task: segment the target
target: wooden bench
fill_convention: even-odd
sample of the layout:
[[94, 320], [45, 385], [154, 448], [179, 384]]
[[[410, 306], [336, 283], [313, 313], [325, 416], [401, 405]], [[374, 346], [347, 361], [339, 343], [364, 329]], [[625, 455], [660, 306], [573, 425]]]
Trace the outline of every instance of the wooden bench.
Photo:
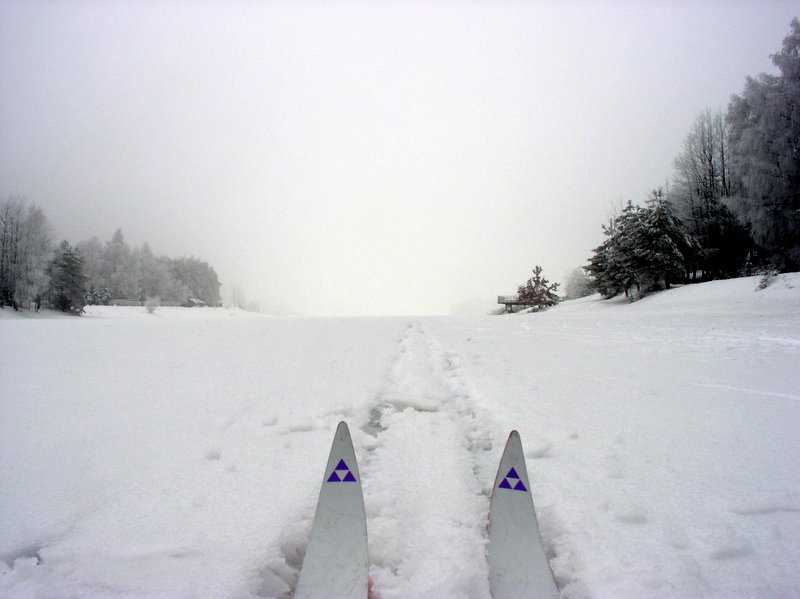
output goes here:
[[532, 305], [528, 302], [520, 300], [517, 295], [499, 295], [497, 303], [505, 305], [506, 312], [513, 312], [513, 306], [520, 306], [529, 307]]

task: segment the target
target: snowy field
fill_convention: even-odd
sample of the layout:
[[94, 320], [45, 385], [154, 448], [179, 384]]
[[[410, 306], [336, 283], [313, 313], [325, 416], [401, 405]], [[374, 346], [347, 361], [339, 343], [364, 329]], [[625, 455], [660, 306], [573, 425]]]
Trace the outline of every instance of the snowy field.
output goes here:
[[800, 597], [800, 274], [778, 276], [766, 290], [754, 292], [758, 278], [708, 283], [659, 293], [633, 304], [592, 298], [566, 303], [545, 313], [507, 316], [333, 319], [273, 318], [225, 309], [160, 309], [152, 316], [140, 308], [90, 308], [84, 318], [0, 312], [0, 597], [147, 597], [249, 598], [290, 596], [305, 547], [333, 433], [339, 419], [349, 422], [364, 483], [372, 580], [381, 599], [440, 598], [489, 599], [485, 553], [488, 496], [509, 429], [521, 431], [542, 535], [564, 598], [733, 597]]

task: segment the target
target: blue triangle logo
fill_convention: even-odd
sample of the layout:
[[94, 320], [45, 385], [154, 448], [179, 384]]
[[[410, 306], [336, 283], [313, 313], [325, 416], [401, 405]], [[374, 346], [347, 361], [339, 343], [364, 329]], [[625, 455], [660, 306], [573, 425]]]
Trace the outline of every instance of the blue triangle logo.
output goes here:
[[518, 479], [518, 481], [514, 487], [514, 490], [526, 492], [527, 490], [522, 481]]
[[512, 488], [507, 479], [505, 477], [502, 482], [499, 484], [499, 488], [509, 489], [513, 489]]
[[509, 471], [507, 475], [508, 479], [509, 478], [519, 479], [520, 478], [517, 473], [515, 469], [515, 468], [512, 467]]
[[332, 483], [339, 482], [358, 482], [344, 460], [341, 458], [337, 465], [328, 478], [326, 482]]

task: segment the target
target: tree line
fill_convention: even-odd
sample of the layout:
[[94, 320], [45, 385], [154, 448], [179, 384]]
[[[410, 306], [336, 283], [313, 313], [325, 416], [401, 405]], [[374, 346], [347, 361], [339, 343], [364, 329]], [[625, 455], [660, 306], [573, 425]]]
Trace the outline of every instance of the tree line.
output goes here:
[[771, 57], [780, 74], [748, 77], [742, 95], [733, 95], [726, 112], [705, 111], [698, 116], [674, 162], [673, 184], [655, 190], [643, 207], [629, 203], [602, 228], [607, 239], [594, 251], [585, 270], [592, 279], [593, 287], [606, 297], [667, 287], [672, 283], [731, 277], [772, 270], [786, 272], [800, 269], [800, 23], [796, 17], [780, 51]]
[[216, 273], [210, 265], [194, 257], [184, 257], [173, 259], [163, 256], [155, 256], [147, 243], [138, 248], [131, 248], [126, 242], [122, 232], [119, 228], [108, 242], [102, 243], [95, 237], [78, 244], [76, 249], [83, 259], [84, 272], [87, 278], [87, 301], [91, 304], [102, 304], [114, 299], [123, 299], [143, 301], [149, 298], [158, 298], [163, 302], [180, 304], [193, 297], [215, 307], [220, 302], [220, 284]]
[[10, 306], [17, 310], [30, 309], [36, 310], [44, 306], [80, 314], [86, 304], [107, 304], [117, 300], [144, 302], [148, 300], [180, 305], [193, 297], [214, 307], [220, 303], [220, 284], [217, 274], [209, 264], [194, 257], [171, 258], [154, 255], [146, 243], [139, 248], [131, 248], [126, 242], [121, 230], [117, 230], [109, 241], [102, 243], [95, 237], [73, 246], [65, 240], [54, 248], [52, 229], [42, 209], [20, 197], [10, 197], [0, 203], [0, 307]]

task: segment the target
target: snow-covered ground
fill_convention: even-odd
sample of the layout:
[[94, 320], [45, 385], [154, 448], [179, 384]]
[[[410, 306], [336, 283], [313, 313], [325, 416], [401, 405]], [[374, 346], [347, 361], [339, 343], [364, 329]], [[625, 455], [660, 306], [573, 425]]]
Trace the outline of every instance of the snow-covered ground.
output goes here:
[[0, 597], [286, 597], [291, 592], [307, 539], [332, 435], [340, 418], [349, 422], [364, 483], [372, 578], [380, 598], [489, 598], [485, 552], [488, 497], [507, 432], [516, 427], [522, 435], [540, 526], [562, 597], [797, 597], [800, 587], [800, 274], [778, 276], [766, 290], [755, 292], [757, 278], [709, 283], [658, 293], [633, 304], [591, 298], [563, 304], [547, 312], [500, 317], [319, 319], [266, 317], [232, 310], [161, 308], [152, 316], [140, 308], [91, 308], [83, 318], [0, 313]]

